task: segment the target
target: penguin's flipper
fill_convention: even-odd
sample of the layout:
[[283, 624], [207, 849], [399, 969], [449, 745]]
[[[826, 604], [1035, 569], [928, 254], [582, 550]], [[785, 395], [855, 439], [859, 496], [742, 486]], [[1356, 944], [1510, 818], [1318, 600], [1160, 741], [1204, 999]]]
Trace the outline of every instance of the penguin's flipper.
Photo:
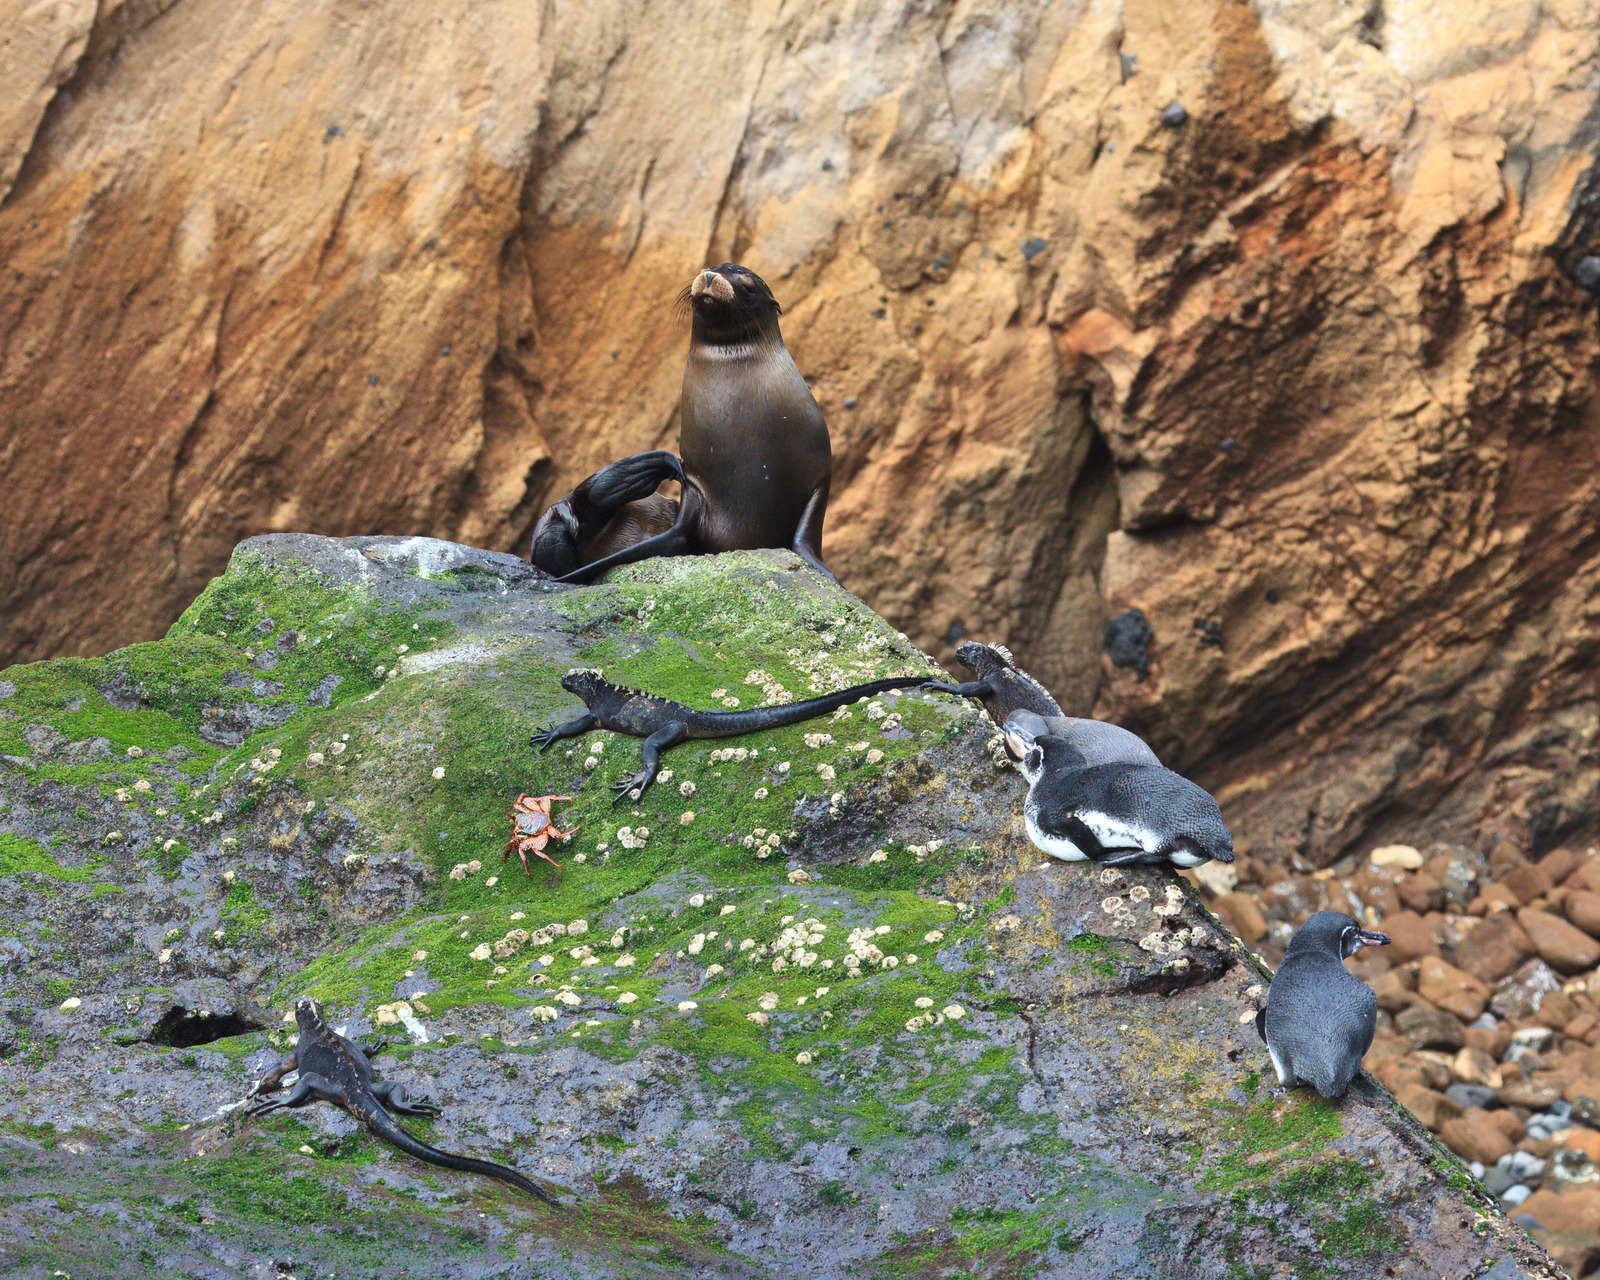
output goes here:
[[1265, 1044], [1267, 1040], [1265, 1028], [1265, 1024], [1266, 1010], [1263, 1008], [1258, 1010], [1255, 1019], [1255, 1025], [1262, 1042]]
[[1095, 859], [1103, 865], [1116, 867], [1160, 863], [1166, 860], [1162, 857], [1137, 846], [1105, 848], [1104, 855]]

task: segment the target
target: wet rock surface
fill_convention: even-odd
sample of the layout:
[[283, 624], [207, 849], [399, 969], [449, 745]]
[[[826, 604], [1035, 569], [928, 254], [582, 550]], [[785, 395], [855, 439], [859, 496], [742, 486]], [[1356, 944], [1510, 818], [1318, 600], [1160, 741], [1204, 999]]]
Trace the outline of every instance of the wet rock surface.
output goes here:
[[[16, 1276], [379, 1274], [390, 1276], [1298, 1276], [1557, 1276], [1552, 1263], [1417, 1120], [1366, 1077], [1339, 1103], [1277, 1092], [1252, 1020], [1269, 974], [1175, 876], [1044, 860], [1020, 830], [1021, 785], [975, 707], [937, 695], [886, 696], [774, 734], [677, 747], [644, 800], [612, 809], [608, 785], [635, 767], [639, 742], [599, 732], [535, 757], [531, 729], [577, 709], [558, 677], [580, 664], [700, 706], [757, 706], [888, 674], [935, 670], [902, 636], [784, 552], [650, 563], [592, 589], [555, 588], [518, 561], [427, 539], [254, 538], [159, 643], [7, 670], [0, 695], [0, 1255]], [[1458, 1021], [1485, 984], [1540, 988], [1514, 964], [1494, 980], [1445, 962], [1450, 934], [1426, 917], [1437, 968], [1386, 973], [1379, 1074], [1420, 989], [1449, 993], [1428, 1043], [1449, 1023], [1502, 1098], [1509, 1069], [1550, 1096], [1525, 1118], [1484, 1095], [1454, 1100], [1453, 1057], [1404, 1041], [1402, 1085], [1434, 1094], [1433, 1121], [1464, 1125], [1482, 1154], [1515, 1149], [1528, 1209], [1559, 1257], [1583, 1255], [1593, 1159], [1548, 1137], [1550, 1158], [1530, 1150], [1528, 1134], [1600, 1104], [1585, 1087], [1556, 1088], [1542, 1062], [1560, 1042]], [[246, 1121], [239, 1102], [292, 1042], [291, 999], [309, 991], [349, 1033], [388, 1036], [377, 1069], [441, 1103], [441, 1117], [406, 1125], [437, 1146], [510, 1164], [561, 1193], [568, 1207], [554, 1212], [495, 1182], [421, 1165], [377, 1143], [331, 1106]], [[519, 793], [573, 795], [554, 810], [578, 835], [548, 846], [562, 869], [499, 858]], [[1226, 885], [1259, 913], [1264, 947], [1331, 885], [1315, 877], [1266, 899], [1253, 881]], [[1469, 901], [1481, 869], [1444, 868], [1438, 892]], [[1539, 1003], [1585, 1003], [1564, 978]], [[236, 745], [205, 728], [226, 721], [243, 736]]]

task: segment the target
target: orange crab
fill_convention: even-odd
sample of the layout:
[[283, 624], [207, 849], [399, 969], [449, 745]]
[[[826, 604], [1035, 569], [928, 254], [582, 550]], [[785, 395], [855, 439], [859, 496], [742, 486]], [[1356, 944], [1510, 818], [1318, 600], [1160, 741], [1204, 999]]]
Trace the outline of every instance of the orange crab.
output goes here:
[[560, 864], [544, 852], [544, 847], [550, 838], [568, 839], [578, 831], [577, 826], [565, 832], [556, 827], [551, 812], [551, 804], [556, 801], [569, 801], [574, 797], [552, 795], [535, 798], [523, 793], [515, 802], [512, 815], [513, 835], [506, 847], [502, 862], [507, 861], [513, 848], [518, 852], [526, 875], [532, 877], [526, 856], [530, 851], [559, 869]]

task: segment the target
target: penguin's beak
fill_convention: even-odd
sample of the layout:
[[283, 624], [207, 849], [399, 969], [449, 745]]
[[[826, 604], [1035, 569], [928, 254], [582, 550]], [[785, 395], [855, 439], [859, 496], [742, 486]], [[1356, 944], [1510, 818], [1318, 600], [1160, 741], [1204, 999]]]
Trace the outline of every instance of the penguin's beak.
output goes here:
[[1359, 945], [1370, 945], [1377, 946], [1390, 944], [1391, 940], [1389, 936], [1380, 932], [1364, 930], [1357, 930], [1357, 940]]
[[1007, 753], [1015, 761], [1021, 761], [1035, 741], [1034, 735], [1014, 720], [1008, 720], [1002, 728]]

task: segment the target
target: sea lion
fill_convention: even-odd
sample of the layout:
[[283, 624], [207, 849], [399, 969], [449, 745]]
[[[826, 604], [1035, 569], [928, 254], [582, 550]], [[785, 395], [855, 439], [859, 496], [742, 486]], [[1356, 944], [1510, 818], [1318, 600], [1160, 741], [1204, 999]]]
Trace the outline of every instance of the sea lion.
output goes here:
[[[823, 415], [784, 345], [777, 320], [782, 311], [765, 282], [745, 267], [729, 263], [699, 272], [685, 293], [692, 315], [691, 344], [683, 382], [680, 457], [661, 450], [632, 455], [594, 473], [543, 513], [534, 531], [530, 556], [534, 565], [565, 582], [590, 583], [611, 568], [655, 556], [697, 554], [767, 547], [789, 547], [831, 580], [837, 581], [821, 559], [821, 538], [831, 475], [831, 446]], [[683, 497], [675, 502], [654, 492], [665, 479], [679, 481]]]

